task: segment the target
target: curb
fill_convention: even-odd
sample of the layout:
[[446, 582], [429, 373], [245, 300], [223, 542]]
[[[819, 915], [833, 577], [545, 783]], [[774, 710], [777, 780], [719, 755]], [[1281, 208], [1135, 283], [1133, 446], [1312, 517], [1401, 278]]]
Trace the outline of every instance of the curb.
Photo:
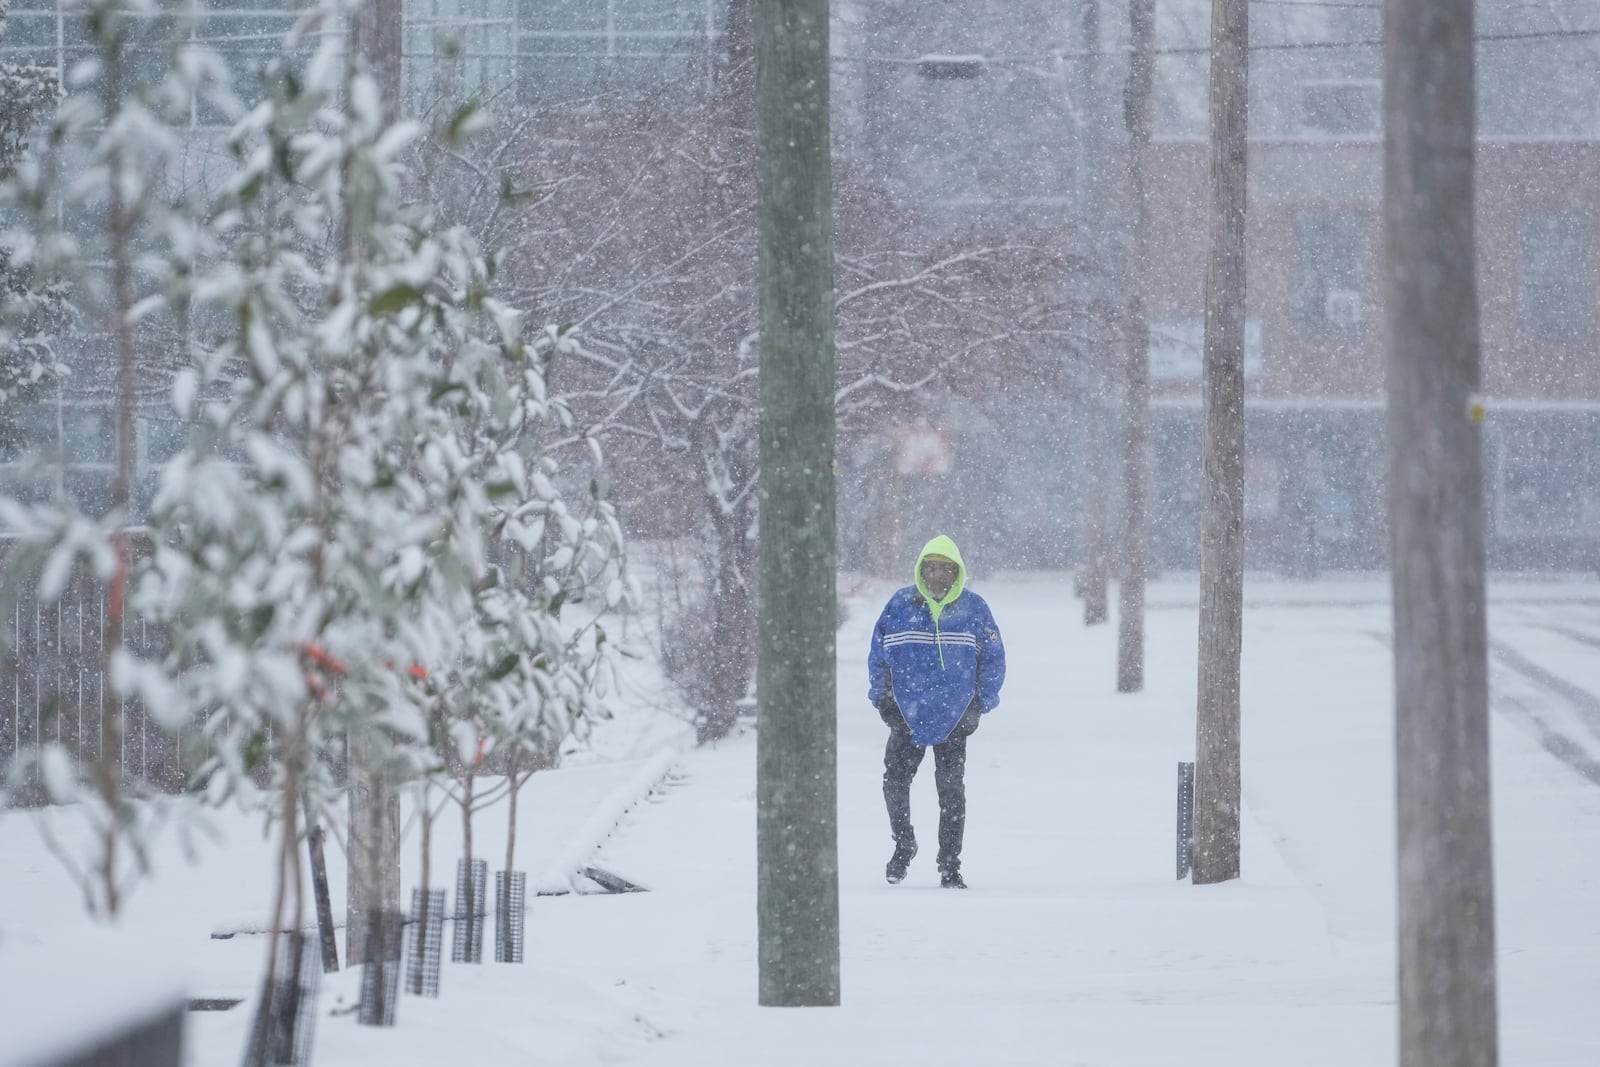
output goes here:
[[679, 745], [668, 745], [649, 758], [620, 786], [606, 798], [573, 836], [540, 878], [530, 889], [537, 895], [560, 895], [585, 892], [581, 884], [592, 880], [584, 873], [594, 852], [607, 840], [630, 811], [645, 800], [662, 782], [685, 753]]

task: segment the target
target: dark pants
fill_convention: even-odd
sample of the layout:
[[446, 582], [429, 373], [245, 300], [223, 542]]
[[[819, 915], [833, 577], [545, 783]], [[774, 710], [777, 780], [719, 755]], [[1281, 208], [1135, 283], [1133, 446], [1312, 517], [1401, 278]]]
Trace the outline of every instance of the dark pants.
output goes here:
[[[942, 872], [959, 870], [966, 814], [964, 779], [967, 736], [958, 731], [943, 743], [933, 746], [935, 761], [935, 780], [940, 806], [938, 868]], [[891, 730], [886, 749], [883, 788], [893, 836], [897, 847], [908, 845], [915, 840], [910, 814], [910, 785], [924, 757], [925, 748], [914, 743], [908, 730], [902, 726]]]

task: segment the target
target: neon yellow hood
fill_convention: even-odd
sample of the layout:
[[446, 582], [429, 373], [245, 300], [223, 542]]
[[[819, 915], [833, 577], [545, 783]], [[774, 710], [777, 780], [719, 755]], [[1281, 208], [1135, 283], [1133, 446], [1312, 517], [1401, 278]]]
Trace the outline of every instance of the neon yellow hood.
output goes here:
[[[957, 545], [951, 538], [945, 535], [939, 535], [930, 540], [922, 549], [915, 566], [914, 578], [915, 586], [929, 605], [936, 627], [944, 608], [959, 598], [964, 589], [967, 579], [967, 570]], [[924, 583], [921, 571], [922, 563], [930, 556], [942, 557], [955, 563], [958, 568], [958, 574], [955, 582], [942, 600], [935, 601]]]

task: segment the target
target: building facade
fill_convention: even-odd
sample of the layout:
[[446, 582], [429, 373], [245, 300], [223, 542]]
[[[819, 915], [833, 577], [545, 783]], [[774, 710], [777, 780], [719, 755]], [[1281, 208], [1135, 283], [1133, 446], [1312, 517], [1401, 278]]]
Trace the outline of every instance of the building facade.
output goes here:
[[[1383, 568], [1387, 559], [1382, 270], [1381, 6], [1271, 0], [1252, 6], [1247, 329], [1247, 564], [1288, 573]], [[1600, 268], [1595, 251], [1600, 209], [1600, 12], [1487, 0], [1479, 8], [1477, 225], [1491, 565], [1501, 568], [1600, 568]], [[916, 80], [916, 62], [841, 70], [865, 113], [855, 145], [927, 204], [929, 219], [953, 228], [980, 213], [1010, 212], [1020, 235], [1096, 255], [1121, 286], [1140, 283], [1119, 259], [1133, 212], [1123, 195], [1127, 145], [1119, 94], [1126, 75], [1126, 6], [1106, 5], [1087, 23], [1084, 3], [1013, 20], [997, 5], [912, 6], [890, 1], [858, 5], [865, 27], [853, 39], [881, 60], [897, 36], [916, 54], [967, 61], [970, 82]], [[1209, 162], [1206, 142], [1209, 5], [1188, 0], [1158, 3], [1156, 138], [1151, 165], [1152, 258], [1146, 279], [1153, 400], [1151, 535], [1158, 568], [1198, 567], [1200, 408]], [[973, 419], [957, 398], [944, 416], [956, 434], [958, 460], [951, 475], [893, 488], [913, 525], [941, 524], [966, 531], [998, 565], [1064, 566], [1079, 556], [1089, 409], [1119, 403], [1116, 392], [1089, 388], [1059, 396], [1017, 388], [1018, 419]], [[941, 167], [930, 161], [929, 140], [902, 119], [923, 114], [916, 102], [966, 91], [966, 103], [942, 107], [940, 140], [979, 162]], [[1015, 93], [1018, 82], [1047, 88], [1052, 107]], [[997, 455], [1007, 457], [1003, 478], [973, 477]]]
[[[1152, 169], [1153, 257], [1148, 278], [1129, 276], [1122, 88], [1126, 75], [1127, 5], [984, 0], [840, 0], [833, 9], [834, 134], [838, 160], [921, 210], [932, 235], [980, 227], [1058, 249], [1091, 269], [1060, 282], [1119, 302], [1131, 283], [1147, 286], [1154, 403], [1152, 537], [1159, 566], [1189, 569], [1197, 560], [1199, 380], [1206, 253], [1208, 5], [1201, 0], [1158, 3], [1157, 136]], [[1383, 425], [1380, 21], [1377, 6], [1265, 0], [1253, 7], [1247, 372], [1249, 554], [1254, 564], [1288, 570], [1382, 566], [1386, 555]], [[1478, 230], [1492, 555], [1499, 567], [1600, 567], [1600, 262], [1600, 9], [1486, 0], [1480, 4]], [[1050, 391], [995, 364], [977, 376], [987, 404], [957, 394], [931, 397], [925, 409], [955, 444], [950, 471], [893, 473], [882, 441], [848, 457], [840, 494], [845, 557], [866, 565], [883, 541], [938, 526], [963, 535], [996, 565], [1070, 566], [1078, 555], [1091, 409], [1116, 407], [1114, 345]], [[541, 106], [611, 93], [663, 96], [704, 91], [725, 38], [730, 0], [404, 0], [407, 103], [416, 113], [472, 95], [498, 107]], [[176, 2], [139, 22], [132, 50], [154, 64], [175, 34], [203, 40], [239, 61], [238, 71], [266, 58], [309, 5], [286, 0], [211, 0], [184, 16]], [[66, 459], [53, 489], [96, 493], [111, 471], [109, 419], [91, 403], [31, 414], [32, 445]], [[63, 0], [12, 0], [0, 60], [67, 69], [87, 52], [80, 28]], [[150, 472], [182, 438], [155, 402], [140, 425], [140, 470]], [[0, 441], [0, 483], [24, 447]]]

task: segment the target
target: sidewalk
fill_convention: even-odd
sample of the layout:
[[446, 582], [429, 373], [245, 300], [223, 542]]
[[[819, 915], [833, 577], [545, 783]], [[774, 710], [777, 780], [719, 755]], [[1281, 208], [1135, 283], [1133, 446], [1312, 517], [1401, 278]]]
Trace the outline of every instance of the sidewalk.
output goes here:
[[[1317, 898], [1293, 876], [1253, 819], [1246, 819], [1247, 878], [1206, 889], [1174, 881], [1174, 764], [1189, 755], [1190, 706], [1175, 695], [1193, 682], [1193, 655], [1153, 658], [1150, 691], [1134, 698], [1110, 694], [1111, 631], [1083, 631], [1053, 589], [1007, 584], [989, 590], [1013, 666], [1004, 701], [970, 742], [967, 893], [939, 890], [931, 852], [937, 818], [929, 765], [917, 779], [913, 811], [925, 847], [902, 886], [886, 886], [881, 873], [890, 848], [880, 790], [882, 725], [865, 702], [865, 650], [875, 609], [863, 603], [841, 632], [840, 835], [843, 1006], [836, 1010], [765, 1010], [755, 1007], [754, 741], [747, 737], [685, 758], [678, 788], [604, 848], [606, 862], [654, 890], [635, 899], [566, 900], [547, 909], [537, 935], [556, 959], [592, 954], [584, 974], [619, 982], [636, 1009], [666, 1035], [626, 1062], [645, 1064], [1177, 1064], [1341, 1065], [1383, 1062], [1393, 1055], [1393, 1020], [1385, 974], [1338, 951]], [[603, 909], [609, 922], [597, 949], [592, 912]]]
[[[1202, 888], [1173, 878], [1175, 763], [1193, 757], [1196, 611], [1182, 603], [1150, 611], [1146, 691], [1133, 697], [1113, 692], [1115, 630], [1083, 627], [1065, 575], [980, 581], [1006, 636], [1011, 672], [1001, 704], [969, 744], [966, 892], [938, 889], [933, 857], [937, 817], [930, 760], [914, 785], [913, 810], [923, 849], [902, 886], [882, 880], [890, 843], [879, 785], [885, 729], [865, 702], [867, 637], [887, 587], [866, 589], [840, 632], [839, 790], [843, 1005], [835, 1010], [757, 1008], [754, 735], [686, 753], [644, 801], [639, 785], [661, 762], [603, 763], [536, 776], [523, 797], [517, 856], [532, 880], [584, 848], [595, 825], [633, 803], [595, 862], [651, 890], [631, 895], [538, 897], [529, 902], [526, 965], [446, 965], [440, 1000], [404, 997], [395, 1030], [360, 1028], [348, 1013], [359, 975], [350, 969], [323, 982], [314, 1065], [422, 1067], [461, 1061], [476, 1067], [1022, 1065], [1097, 1067], [1374, 1067], [1395, 1062], [1393, 707], [1386, 604], [1341, 602], [1342, 586], [1246, 610], [1244, 657], [1244, 878]], [[1600, 1034], [1590, 1024], [1600, 937], [1600, 796], [1573, 752], [1600, 759], [1599, 607], [1576, 585], [1551, 602], [1491, 604], [1492, 638], [1519, 657], [1492, 663], [1496, 876], [1502, 1059], [1527, 1067], [1600, 1064]], [[129, 922], [190, 974], [192, 996], [249, 996], [265, 950], [260, 938], [209, 941], [212, 928], [265, 913], [265, 843], [251, 820], [223, 817], [229, 835], [200, 868], [186, 867], [170, 840], [157, 858], [158, 880], [134, 896]], [[85, 921], [26, 820], [15, 812], [1, 820], [0, 936], [52, 950]], [[189, 1064], [237, 1062], [249, 1004], [231, 1012], [190, 1015]], [[435, 847], [434, 882], [446, 881], [459, 847], [459, 820], [444, 818]], [[475, 838], [498, 867], [505, 811], [494, 808], [477, 822]], [[405, 843], [406, 891], [415, 883], [415, 834]], [[331, 855], [336, 912], [342, 900], [342, 856]]]

